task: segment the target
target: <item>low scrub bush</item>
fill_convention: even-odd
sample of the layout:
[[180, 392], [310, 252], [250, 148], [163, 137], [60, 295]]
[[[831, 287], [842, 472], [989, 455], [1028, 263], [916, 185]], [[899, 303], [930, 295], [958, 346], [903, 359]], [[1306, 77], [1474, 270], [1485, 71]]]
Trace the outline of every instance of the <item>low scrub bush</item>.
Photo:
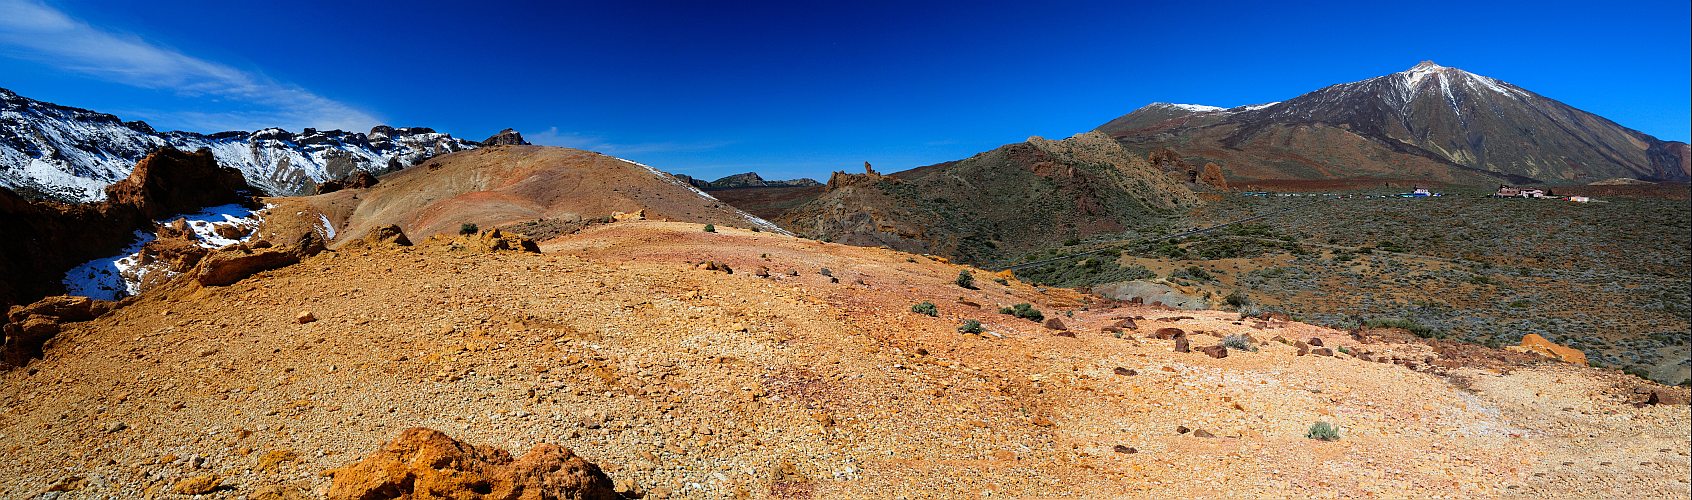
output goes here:
[[1040, 322], [1044, 320], [1044, 316], [1042, 312], [1033, 308], [1029, 303], [1021, 303], [1006, 307], [1002, 307], [999, 311], [1000, 313], [1030, 320], [1036, 322]]
[[1310, 426], [1305, 436], [1310, 439], [1315, 439], [1323, 441], [1336, 441], [1340, 439], [1338, 429], [1326, 422], [1318, 421]]

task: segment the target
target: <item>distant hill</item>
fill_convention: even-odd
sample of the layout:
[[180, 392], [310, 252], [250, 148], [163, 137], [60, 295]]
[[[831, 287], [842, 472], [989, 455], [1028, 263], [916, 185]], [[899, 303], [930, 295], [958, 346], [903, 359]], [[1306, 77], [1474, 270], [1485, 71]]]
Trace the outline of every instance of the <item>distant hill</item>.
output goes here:
[[709, 182], [682, 174], [672, 174], [698, 189], [728, 189], [762, 187], [812, 187], [823, 185], [814, 179], [804, 178], [788, 180], [766, 180], [753, 171], [744, 173], [727, 176]]
[[1535, 183], [1568, 184], [1623, 177], [1657, 181], [1684, 182], [1692, 178], [1687, 143], [1664, 141], [1506, 82], [1425, 61], [1405, 71], [1351, 83], [1335, 85], [1281, 102], [1231, 108], [1161, 103], [1152, 104], [1098, 127], [1131, 149], [1144, 153], [1168, 147], [1195, 163], [1217, 162], [1231, 181], [1302, 180], [1393, 180], [1442, 184]]
[[882, 176], [867, 167], [864, 174], [835, 173], [825, 187], [777, 191], [777, 196], [763, 198], [730, 190], [719, 193], [801, 235], [855, 245], [884, 246], [900, 250], [945, 255], [971, 262], [991, 262], [1014, 257], [1073, 238], [1128, 230], [1159, 223], [1198, 203], [1197, 195], [1175, 175], [1168, 174], [1099, 133], [1088, 133], [1062, 140], [1035, 138], [959, 160]]
[[568, 148], [536, 146], [492, 146], [434, 157], [417, 166], [380, 177], [376, 186], [366, 189], [349, 189], [317, 196], [278, 200], [284, 204], [301, 203], [322, 214], [325, 232], [338, 242], [360, 237], [375, 228], [391, 224], [399, 225], [411, 238], [420, 240], [434, 234], [457, 232], [463, 224], [476, 224], [480, 229], [539, 220], [556, 220], [568, 223], [645, 210], [648, 218], [780, 231], [779, 227], [736, 209], [652, 167], [596, 153]]

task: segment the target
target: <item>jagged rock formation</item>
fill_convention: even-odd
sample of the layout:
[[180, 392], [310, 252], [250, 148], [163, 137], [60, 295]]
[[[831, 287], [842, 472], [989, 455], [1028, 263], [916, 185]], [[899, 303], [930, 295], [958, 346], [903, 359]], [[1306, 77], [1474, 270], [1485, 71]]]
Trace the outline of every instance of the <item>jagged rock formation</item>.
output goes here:
[[1136, 151], [1176, 148], [1181, 155], [1219, 164], [1230, 178], [1252, 180], [1298, 179], [1302, 180], [1377, 179], [1484, 185], [1506, 182], [1583, 183], [1619, 177], [1682, 182], [1692, 178], [1692, 156], [1685, 142], [1664, 141], [1519, 87], [1498, 80], [1425, 61], [1404, 72], [1328, 87], [1282, 102], [1232, 108], [1155, 103], [1098, 127]]
[[209, 151], [189, 153], [166, 147], [139, 161], [128, 177], [106, 188], [101, 203], [69, 204], [47, 201], [29, 201], [8, 189], [0, 188], [0, 233], [8, 236], [0, 241], [0, 307], [29, 301], [64, 291], [60, 280], [67, 270], [85, 261], [115, 253], [132, 242], [138, 230], [153, 231], [155, 219], [208, 206], [249, 201], [250, 188], [236, 170], [218, 166]]
[[612, 480], [594, 464], [557, 445], [539, 444], [521, 457], [514, 458], [506, 450], [463, 443], [433, 429], [411, 428], [370, 455], [333, 473], [335, 479], [327, 495], [332, 499], [541, 499], [614, 500], [618, 498]]
[[518, 132], [510, 128], [506, 128], [482, 141], [479, 145], [486, 146], [509, 145], [531, 145]]
[[[309, 195], [320, 181], [342, 178], [356, 171], [381, 173], [405, 168], [431, 156], [478, 147], [479, 143], [457, 139], [427, 128], [401, 128], [378, 126], [365, 133], [307, 128], [296, 134], [277, 128], [204, 134], [175, 131], [161, 132], [140, 121], [123, 121], [113, 115], [37, 101], [0, 88], [0, 187], [10, 188], [31, 199], [49, 198], [64, 201], [97, 201], [104, 196], [103, 186], [128, 176], [135, 162], [157, 149], [167, 146], [185, 150], [209, 149], [219, 164], [239, 170], [249, 184], [271, 195]], [[521, 135], [501, 133], [488, 140], [521, 141]]]

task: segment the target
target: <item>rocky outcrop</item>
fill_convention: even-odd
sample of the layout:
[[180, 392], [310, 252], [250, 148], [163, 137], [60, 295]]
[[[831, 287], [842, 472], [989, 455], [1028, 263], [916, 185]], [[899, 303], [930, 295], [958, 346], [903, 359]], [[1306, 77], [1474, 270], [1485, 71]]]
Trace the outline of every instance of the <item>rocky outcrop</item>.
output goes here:
[[1588, 363], [1585, 355], [1582, 351], [1555, 343], [1537, 334], [1529, 333], [1524, 336], [1519, 346], [1507, 346], [1506, 348], [1513, 351], [1537, 354], [1548, 358], [1579, 365], [1584, 365]]
[[372, 187], [378, 183], [378, 179], [373, 175], [368, 172], [362, 171], [356, 171], [351, 173], [346, 177], [341, 179], [327, 180], [317, 185], [316, 194], [325, 194], [347, 189], [360, 189]]
[[483, 253], [505, 251], [514, 251], [534, 253], [540, 253], [538, 245], [531, 239], [523, 235], [506, 232], [499, 229], [491, 229], [471, 235], [435, 235], [428, 238], [429, 243], [445, 246], [449, 250]]
[[204, 258], [195, 271], [195, 280], [203, 286], [227, 286], [259, 272], [276, 269], [297, 263], [301, 260], [321, 252], [324, 248], [322, 241], [315, 233], [306, 233], [297, 243], [286, 247], [269, 247], [265, 245], [235, 245], [212, 252]]
[[66, 272], [80, 263], [116, 253], [133, 242], [135, 230], [153, 231], [156, 219], [209, 206], [249, 201], [245, 194], [250, 189], [236, 170], [219, 167], [209, 151], [191, 153], [163, 148], [139, 162], [129, 177], [106, 188], [106, 199], [98, 203], [76, 204], [28, 200], [9, 190], [0, 187], [0, 234], [7, 236], [0, 239], [0, 307], [30, 302], [44, 296], [64, 292], [61, 280]]
[[550, 444], [540, 444], [521, 457], [514, 458], [505, 449], [479, 447], [458, 441], [438, 431], [425, 428], [411, 428], [364, 459], [332, 472], [333, 481], [327, 496], [332, 499], [547, 499], [608, 500], [618, 498], [612, 480], [594, 464], [574, 454], [571, 450]]
[[1207, 162], [1198, 177], [1196, 182], [1215, 189], [1223, 191], [1227, 191], [1229, 187], [1220, 166], [1214, 163]]
[[0, 346], [0, 370], [24, 366], [32, 359], [42, 358], [44, 345], [61, 331], [61, 323], [87, 321], [102, 316], [115, 306], [112, 302], [90, 300], [85, 297], [55, 296], [45, 298], [26, 306], [14, 306], [8, 310], [0, 329], [3, 334], [3, 342]]
[[518, 132], [511, 128], [507, 128], [479, 143], [483, 146], [510, 145], [531, 145]]
[[390, 224], [385, 226], [379, 227], [368, 234], [362, 239], [369, 244], [384, 244], [400, 246], [411, 246], [412, 243], [399, 226]]

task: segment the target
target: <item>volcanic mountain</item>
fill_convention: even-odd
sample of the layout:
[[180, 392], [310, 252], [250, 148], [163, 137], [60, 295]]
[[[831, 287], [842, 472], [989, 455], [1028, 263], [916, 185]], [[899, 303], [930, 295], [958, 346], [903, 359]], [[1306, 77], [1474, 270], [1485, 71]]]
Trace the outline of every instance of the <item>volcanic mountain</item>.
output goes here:
[[168, 146], [187, 151], [210, 149], [218, 164], [239, 170], [248, 184], [268, 194], [282, 196], [310, 194], [319, 182], [341, 178], [358, 171], [380, 173], [401, 169], [438, 154], [475, 148], [485, 144], [526, 144], [518, 133], [508, 129], [482, 143], [462, 140], [427, 128], [374, 127], [367, 133], [307, 128], [297, 134], [278, 128], [205, 134], [176, 131], [159, 132], [141, 121], [124, 121], [112, 115], [34, 100], [0, 88], [0, 185], [31, 198], [49, 198], [72, 202], [101, 200], [104, 186], [125, 178], [137, 161], [160, 147]]
[[1462, 70], [1423, 62], [1406, 71], [1325, 88], [1281, 102], [1231, 108], [1155, 103], [1113, 120], [1097, 128], [1142, 154], [1168, 147], [1194, 163], [1218, 162], [1232, 181], [1313, 180], [1397, 181], [1452, 184], [1482, 184], [1502, 182], [1569, 184], [1620, 178], [1685, 182], [1692, 177], [1687, 143], [1664, 141], [1517, 86]]

